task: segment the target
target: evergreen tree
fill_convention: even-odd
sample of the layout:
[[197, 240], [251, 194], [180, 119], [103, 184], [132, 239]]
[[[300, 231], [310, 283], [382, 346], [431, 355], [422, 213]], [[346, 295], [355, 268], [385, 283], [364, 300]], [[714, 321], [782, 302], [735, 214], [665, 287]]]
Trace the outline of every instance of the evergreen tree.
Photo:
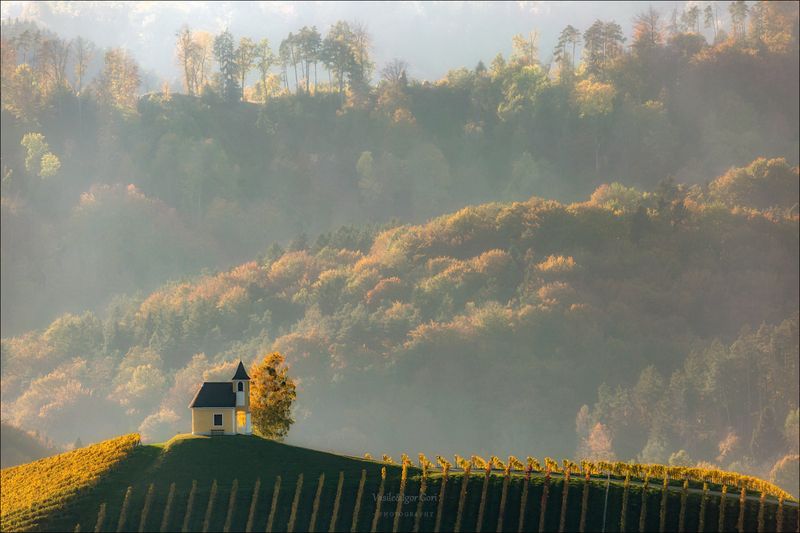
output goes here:
[[736, 0], [729, 5], [729, 11], [731, 19], [732, 30], [734, 38], [738, 41], [743, 39], [745, 36], [745, 29], [746, 21], [749, 10], [747, 3], [743, 0]]
[[622, 47], [624, 40], [622, 29], [615, 21], [604, 22], [597, 19], [583, 35], [584, 45], [584, 62], [588, 73], [603, 77], [608, 65], [622, 53]]
[[305, 89], [306, 93], [310, 93], [311, 74], [311, 66], [314, 65], [314, 86], [316, 92], [316, 65], [320, 58], [320, 52], [322, 44], [322, 39], [320, 34], [315, 27], [302, 27], [299, 31], [296, 37], [297, 41], [301, 66], [305, 82]]
[[559, 78], [563, 80], [567, 76], [571, 76], [573, 72], [575, 61], [576, 48], [581, 42], [581, 32], [569, 24], [561, 33], [558, 40], [554, 54], [554, 59], [559, 66]]
[[226, 101], [235, 102], [239, 100], [241, 93], [238, 78], [237, 80], [239, 70], [236, 61], [236, 48], [232, 34], [227, 29], [215, 38], [213, 46], [214, 55], [220, 66], [220, 90], [223, 97]]
[[696, 4], [685, 10], [681, 16], [681, 26], [683, 31], [700, 34], [700, 7]]
[[321, 55], [322, 60], [328, 70], [336, 81], [338, 86], [338, 91], [340, 94], [344, 91], [346, 79], [353, 71], [356, 60], [351, 43], [353, 39], [353, 33], [348, 23], [343, 21], [339, 21], [331, 27], [322, 44]]
[[717, 18], [716, 14], [715, 7], [709, 4], [704, 9], [704, 27], [707, 28], [711, 27], [713, 29], [714, 39], [715, 44], [718, 36], [717, 27]]

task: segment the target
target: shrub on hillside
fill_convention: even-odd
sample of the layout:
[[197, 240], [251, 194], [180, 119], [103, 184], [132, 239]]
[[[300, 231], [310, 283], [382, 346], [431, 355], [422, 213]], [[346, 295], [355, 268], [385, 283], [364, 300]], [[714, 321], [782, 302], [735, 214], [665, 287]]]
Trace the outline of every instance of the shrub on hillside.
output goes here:
[[713, 181], [709, 186], [709, 194], [712, 199], [721, 201], [731, 206], [741, 206], [759, 209], [767, 209], [772, 207], [785, 208], [796, 207], [800, 193], [800, 171], [798, 167], [790, 167], [784, 158], [767, 159], [763, 158], [758, 158], [745, 167], [731, 168], [724, 174]]

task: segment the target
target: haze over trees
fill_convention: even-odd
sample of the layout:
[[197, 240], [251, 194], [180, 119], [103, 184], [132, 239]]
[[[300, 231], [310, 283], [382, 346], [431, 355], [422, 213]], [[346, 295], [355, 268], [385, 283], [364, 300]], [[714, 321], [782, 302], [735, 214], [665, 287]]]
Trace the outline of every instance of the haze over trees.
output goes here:
[[[415, 80], [404, 58], [376, 65], [370, 27], [346, 20], [322, 29], [305, 25], [287, 35], [238, 35], [233, 27], [215, 35], [189, 25], [175, 28], [175, 57], [184, 90], [142, 91], [145, 68], [123, 49], [101, 50], [81, 37], [68, 41], [28, 22], [4, 21], [2, 45], [2, 403], [24, 429], [41, 429], [62, 446], [76, 441], [75, 420], [95, 420], [79, 430], [85, 442], [137, 429], [149, 440], [167, 437], [187, 427], [185, 406], [197, 382], [230, 373], [232, 360], [280, 350], [298, 378], [295, 435], [298, 441], [362, 454], [362, 447], [393, 453], [421, 447], [441, 454], [463, 441], [472, 450], [564, 454], [579, 449], [618, 457], [704, 461], [766, 476], [794, 450], [797, 415], [798, 27], [796, 3], [731, 3], [732, 26], [722, 28], [715, 10], [693, 5], [669, 19], [649, 8], [631, 21], [597, 20], [587, 27], [566, 26], [554, 50], [540, 50], [536, 30], [510, 37], [514, 52], [452, 70], [435, 82]], [[427, 442], [411, 441], [385, 413], [428, 434]], [[707, 24], [716, 34], [711, 44], [699, 33]], [[402, 410], [390, 401], [409, 398]], [[749, 395], [730, 400], [744, 386]]]
[[[9, 229], [28, 215], [39, 238], [26, 240], [27, 250], [6, 262], [5, 287], [4, 329], [17, 332], [43, 323], [33, 317], [106, 305], [110, 294], [152, 289], [168, 278], [243, 261], [275, 240], [286, 241], [300, 233], [319, 233], [345, 223], [385, 223], [393, 218], [417, 221], [479, 201], [526, 198], [534, 194], [570, 201], [585, 197], [600, 184], [615, 181], [651, 190], [668, 177], [699, 184], [765, 154], [797, 162], [797, 112], [797, 55], [792, 43], [796, 12], [771, 2], [748, 12], [745, 35], [724, 37], [710, 46], [689, 22], [668, 28], [654, 11], [636, 18], [633, 42], [626, 42], [619, 22], [599, 20], [584, 29], [567, 26], [549, 64], [541, 63], [535, 32], [515, 37], [513, 56], [452, 71], [437, 83], [414, 81], [402, 57], [379, 68], [371, 60], [369, 29], [344, 20], [324, 30], [304, 27], [284, 38], [239, 37], [228, 31], [215, 36], [187, 25], [175, 30], [175, 56], [188, 97], [168, 91], [139, 98], [140, 68], [123, 50], [100, 51], [82, 38], [67, 42], [26, 22], [4, 22], [3, 61], [4, 156], [3, 194]], [[149, 246], [163, 250], [133, 273], [139, 252], [113, 270], [104, 261], [114, 250], [94, 249], [100, 274], [77, 265], [73, 209], [81, 195], [97, 183], [133, 185], [143, 197], [177, 211], [160, 217], [180, 219], [174, 226], [146, 234]], [[42, 135], [50, 150], [45, 166], [58, 178], [32, 181], [21, 139], [28, 133]], [[253, 105], [224, 106], [223, 99], [254, 101]], [[370, 87], [371, 72], [380, 72], [381, 82]], [[247, 75], [237, 65], [246, 59]]]
[[[145, 298], [118, 299], [101, 318], [92, 313], [62, 316], [46, 329], [3, 340], [3, 398], [17, 423], [44, 430], [58, 440], [73, 439], [75, 419], [89, 414], [102, 425], [80, 424], [84, 439], [138, 428], [147, 439], [165, 439], [188, 425], [186, 403], [199, 379], [221, 379], [232, 372], [236, 360], [269, 350], [285, 352], [300, 383], [295, 442], [351, 450], [356, 435], [360, 447], [396, 452], [420, 445], [410, 433], [391, 428], [413, 427], [426, 436], [426, 447], [455, 449], [466, 441], [482, 451], [502, 447], [519, 454], [529, 446], [551, 454], [568, 445], [597, 454], [667, 461], [674, 455], [768, 476], [778, 462], [793, 454], [798, 375], [796, 302], [789, 295], [797, 294], [797, 215], [787, 214], [783, 196], [773, 196], [770, 208], [758, 211], [746, 197], [724, 204], [699, 187], [667, 186], [652, 194], [615, 184], [597, 189], [588, 202], [566, 205], [544, 200], [472, 207], [419, 226], [401, 226], [373, 233], [344, 228], [315, 240], [297, 239], [287, 251], [273, 246], [265, 256], [225, 272], [163, 287]], [[780, 161], [760, 162], [731, 173], [745, 176], [762, 167], [784, 168], [772, 178], [796, 186], [799, 172]], [[397, 397], [425, 403], [425, 408], [396, 409]], [[750, 380], [751, 394], [728, 400]], [[723, 175], [708, 188], [715, 191], [729, 178]], [[498, 413], [495, 403], [509, 406]]]

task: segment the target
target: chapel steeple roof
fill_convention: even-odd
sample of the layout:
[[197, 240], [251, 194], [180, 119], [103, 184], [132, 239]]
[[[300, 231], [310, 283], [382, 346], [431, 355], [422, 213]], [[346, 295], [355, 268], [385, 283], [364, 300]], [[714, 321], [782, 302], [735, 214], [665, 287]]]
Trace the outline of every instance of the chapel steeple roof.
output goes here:
[[250, 380], [250, 379], [247, 373], [241, 360], [240, 361], [235, 374], [232, 379], [232, 381], [237, 380]]

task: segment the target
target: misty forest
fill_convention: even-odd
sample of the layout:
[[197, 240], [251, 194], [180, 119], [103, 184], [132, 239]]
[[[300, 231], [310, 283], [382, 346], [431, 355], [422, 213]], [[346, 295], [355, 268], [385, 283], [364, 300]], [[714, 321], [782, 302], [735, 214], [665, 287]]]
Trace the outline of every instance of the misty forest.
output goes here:
[[283, 353], [298, 390], [288, 443], [345, 453], [535, 454], [717, 468], [761, 477], [797, 496], [800, 431], [798, 337], [799, 278], [798, 3], [736, 1], [637, 6], [635, 17], [563, 28], [554, 47], [540, 47], [536, 27], [496, 45], [512, 51], [450, 68], [440, 80], [416, 79], [411, 65], [401, 58], [379, 63], [374, 54], [380, 28], [345, 19], [320, 29], [302, 24], [287, 35], [237, 33], [236, 27], [213, 31], [187, 24], [175, 27], [170, 56], [181, 81], [142, 88], [147, 65], [122, 46], [103, 48], [84, 37], [68, 38], [31, 20], [5, 18], [2, 23], [2, 447], [3, 468], [136, 431], [144, 442], [160, 442], [191, 429], [190, 403], [200, 381], [229, 380], [240, 358], [248, 367], [272, 351]]

